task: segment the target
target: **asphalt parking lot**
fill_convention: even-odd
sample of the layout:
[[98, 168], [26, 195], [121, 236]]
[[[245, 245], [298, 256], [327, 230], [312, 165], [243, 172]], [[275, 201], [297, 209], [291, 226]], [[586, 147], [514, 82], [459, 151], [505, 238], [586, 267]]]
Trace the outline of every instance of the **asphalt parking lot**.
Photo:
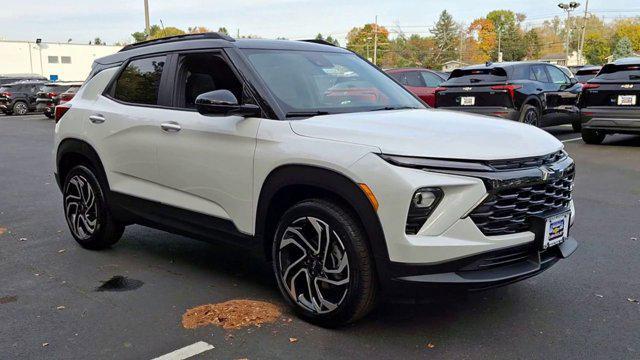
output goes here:
[[[343, 329], [329, 330], [312, 326], [285, 312], [283, 318], [274, 324], [229, 331], [213, 326], [191, 330], [181, 327], [182, 313], [195, 306], [235, 299], [255, 299], [283, 305], [267, 264], [236, 249], [209, 244], [138, 226], [128, 227], [121, 242], [108, 251], [94, 252], [79, 248], [69, 233], [62, 212], [62, 201], [52, 173], [53, 122], [41, 115], [0, 116], [0, 359], [40, 358], [57, 359], [115, 358], [120, 359], [151, 359], [203, 340], [214, 347], [194, 358], [231, 359], [260, 359], [403, 358], [484, 359], [491, 358], [640, 359], [640, 136], [609, 136], [602, 146], [585, 145], [569, 126], [548, 129], [563, 141], [578, 166], [574, 197], [578, 215], [571, 234], [581, 243], [576, 254], [539, 276], [504, 288], [417, 305], [385, 304], [363, 321]], [[131, 291], [95, 291], [99, 286], [116, 275], [138, 281]]]

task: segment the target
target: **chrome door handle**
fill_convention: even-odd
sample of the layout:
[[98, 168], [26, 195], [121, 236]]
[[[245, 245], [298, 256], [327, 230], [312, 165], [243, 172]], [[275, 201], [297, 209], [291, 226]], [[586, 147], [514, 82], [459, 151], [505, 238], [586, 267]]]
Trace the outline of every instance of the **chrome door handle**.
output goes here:
[[89, 120], [93, 123], [95, 124], [99, 124], [104, 123], [106, 119], [105, 118], [103, 115], [99, 114], [97, 114], [89, 116]]
[[162, 123], [161, 126], [162, 130], [166, 131], [167, 132], [177, 132], [181, 130], [181, 126], [177, 123], [173, 122], [169, 122], [167, 123]]

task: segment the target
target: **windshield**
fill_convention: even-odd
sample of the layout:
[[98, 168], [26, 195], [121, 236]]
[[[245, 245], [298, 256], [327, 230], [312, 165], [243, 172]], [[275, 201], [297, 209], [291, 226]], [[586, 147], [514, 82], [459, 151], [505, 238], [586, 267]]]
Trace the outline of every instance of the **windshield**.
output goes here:
[[318, 114], [342, 113], [403, 108], [426, 108], [422, 103], [383, 73], [355, 55], [348, 53], [249, 49], [244, 51], [252, 65], [276, 99], [283, 110], [290, 117]]

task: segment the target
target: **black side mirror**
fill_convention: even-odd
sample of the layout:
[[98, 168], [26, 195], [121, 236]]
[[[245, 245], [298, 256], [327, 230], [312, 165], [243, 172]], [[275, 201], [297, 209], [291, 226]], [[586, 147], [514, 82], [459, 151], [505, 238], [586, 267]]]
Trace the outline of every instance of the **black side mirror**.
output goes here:
[[576, 78], [572, 77], [571, 79], [570, 77], [570, 82], [571, 86], [572, 86], [578, 83], [578, 80]]
[[234, 115], [248, 117], [258, 116], [262, 113], [260, 109], [257, 105], [249, 104], [239, 104], [237, 99], [231, 91], [225, 89], [221, 89], [208, 92], [198, 95], [195, 101], [196, 108], [199, 113], [203, 115], [222, 115], [229, 116]]

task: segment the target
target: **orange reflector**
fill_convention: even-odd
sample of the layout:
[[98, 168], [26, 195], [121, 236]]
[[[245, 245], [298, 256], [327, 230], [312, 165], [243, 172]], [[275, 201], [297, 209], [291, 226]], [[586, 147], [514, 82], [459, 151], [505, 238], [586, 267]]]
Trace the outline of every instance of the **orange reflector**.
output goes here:
[[379, 204], [375, 196], [372, 191], [366, 184], [360, 182], [359, 186], [365, 194], [369, 200], [373, 207], [375, 211], [377, 211]]

